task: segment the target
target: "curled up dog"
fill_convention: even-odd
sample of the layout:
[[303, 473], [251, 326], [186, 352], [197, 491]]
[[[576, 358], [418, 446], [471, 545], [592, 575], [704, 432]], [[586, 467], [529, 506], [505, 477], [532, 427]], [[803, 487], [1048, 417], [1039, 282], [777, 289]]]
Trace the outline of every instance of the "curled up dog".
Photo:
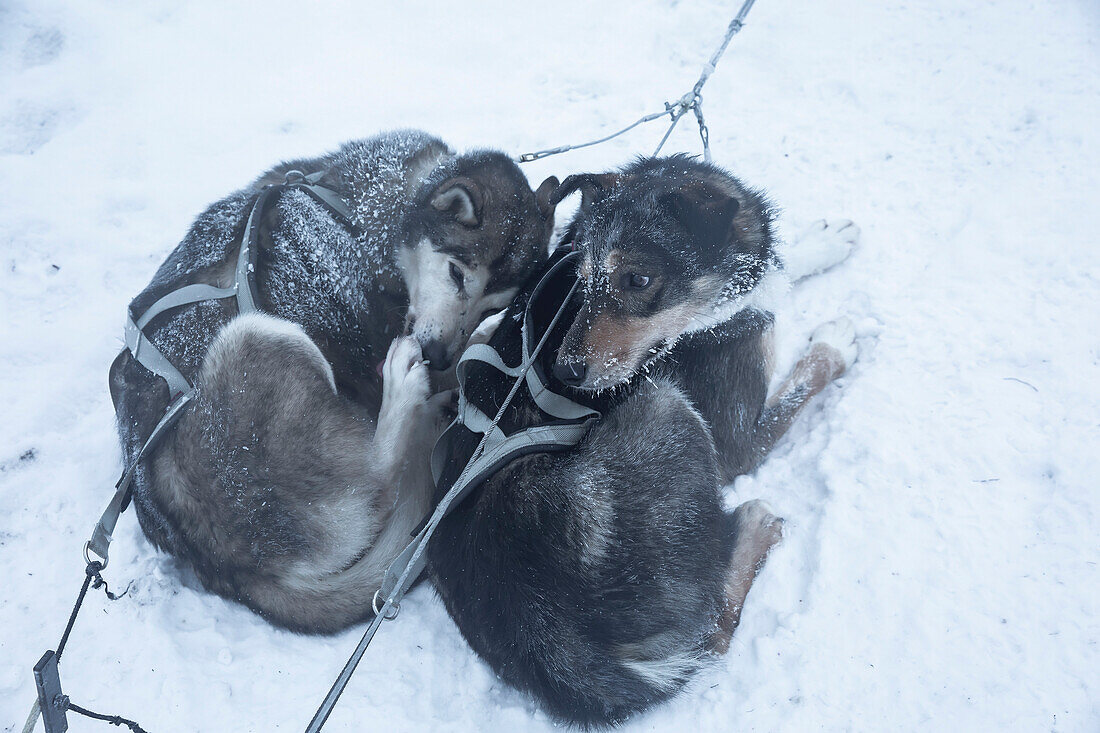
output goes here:
[[[567, 177], [551, 201], [580, 190], [583, 201], [567, 235], [579, 253], [580, 291], [550, 335], [538, 366], [551, 389], [603, 414], [577, 446], [563, 452], [533, 452], [505, 463], [442, 521], [428, 549], [431, 576], [448, 610], [472, 647], [509, 683], [532, 694], [556, 718], [585, 726], [614, 724], [676, 694], [702, 665], [727, 649], [754, 578], [782, 534], [782, 521], [758, 500], [724, 511], [720, 487], [759, 464], [810, 398], [843, 373], [856, 356], [852, 328], [843, 320], [821, 328], [785, 383], [769, 397], [771, 317], [765, 296], [779, 277], [770, 210], [764, 198], [721, 169], [682, 156], [643, 159], [616, 173]], [[846, 255], [855, 227], [832, 226], [835, 259], [806, 269], [821, 269]], [[496, 349], [509, 349], [502, 327], [487, 342]], [[522, 406], [504, 419], [522, 424]], [[526, 291], [513, 304], [513, 313], [525, 306]]]
[[[240, 314], [233, 300], [208, 300], [167, 310], [144, 325], [145, 336], [197, 389], [197, 396], [135, 473], [133, 500], [145, 536], [192, 567], [208, 589], [247, 605], [275, 624], [305, 632], [334, 632], [371, 614], [371, 599], [384, 571], [428, 507], [432, 488], [426, 459], [440, 427], [439, 409], [446, 398], [431, 394], [450, 379], [446, 371], [483, 314], [509, 304], [525, 274], [544, 260], [553, 223], [552, 178], [535, 194], [518, 167], [502, 153], [483, 151], [457, 156], [437, 138], [407, 130], [349, 143], [330, 155], [285, 163], [204, 211], [130, 308], [136, 317], [166, 295], [198, 282], [227, 290], [235, 285], [234, 266], [250, 210], [264, 186], [304, 174], [341, 198], [351, 214], [347, 223], [299, 189], [285, 189], [256, 226], [255, 292], [259, 313]], [[111, 365], [110, 383], [125, 460], [131, 462], [173, 397], [167, 384], [127, 349]]]

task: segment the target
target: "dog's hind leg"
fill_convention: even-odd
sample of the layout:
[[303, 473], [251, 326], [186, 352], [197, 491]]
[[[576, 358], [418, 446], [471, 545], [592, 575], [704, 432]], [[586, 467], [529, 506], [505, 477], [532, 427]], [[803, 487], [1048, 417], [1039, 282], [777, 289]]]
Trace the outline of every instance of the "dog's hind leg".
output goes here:
[[781, 540], [783, 532], [783, 520], [773, 514], [763, 501], [753, 500], [740, 505], [728, 518], [732, 543], [725, 586], [726, 602], [715, 631], [708, 641], [708, 650], [721, 655], [727, 651], [734, 631], [738, 625], [746, 597], [771, 548]]
[[413, 448], [426, 424], [427, 377], [413, 341], [404, 338], [393, 347], [385, 368], [384, 405], [376, 425], [369, 410], [342, 397], [335, 389], [332, 370], [317, 346], [299, 325], [266, 315], [250, 314], [233, 319], [212, 342], [198, 375], [199, 397], [153, 458], [151, 500], [178, 528], [175, 552], [191, 562], [207, 587], [223, 595], [241, 600], [274, 622], [300, 631], [332, 632], [370, 614], [370, 599], [389, 561], [400, 550], [430, 501], [430, 482], [419, 482], [418, 470], [403, 470], [426, 452]]
[[763, 460], [777, 442], [787, 431], [799, 413], [814, 396], [818, 394], [831, 382], [841, 376], [856, 359], [859, 352], [854, 340], [855, 333], [853, 323], [845, 317], [819, 326], [811, 336], [809, 349], [798, 361], [787, 378], [773, 395], [769, 397], [756, 423], [752, 438], [752, 453], [758, 463]]

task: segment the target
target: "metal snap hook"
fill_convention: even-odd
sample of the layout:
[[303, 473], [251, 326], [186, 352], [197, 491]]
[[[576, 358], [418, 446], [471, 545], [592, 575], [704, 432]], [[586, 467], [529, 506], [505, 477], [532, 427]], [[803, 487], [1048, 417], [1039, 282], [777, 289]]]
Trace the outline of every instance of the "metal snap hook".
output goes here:
[[88, 566], [92, 565], [94, 562], [100, 564], [100, 570], [105, 569], [108, 564], [108, 558], [105, 554], [101, 559], [95, 560], [91, 559], [94, 554], [98, 559], [99, 555], [90, 548], [91, 540], [84, 542], [83, 553], [83, 558]]
[[375, 591], [372, 601], [372, 608], [376, 616], [381, 615], [387, 603], [388, 603], [392, 611], [392, 615], [386, 615], [382, 617], [387, 620], [392, 620], [396, 618], [400, 610], [400, 604], [387, 601], [379, 605], [379, 596], [381, 592], [381, 588]]

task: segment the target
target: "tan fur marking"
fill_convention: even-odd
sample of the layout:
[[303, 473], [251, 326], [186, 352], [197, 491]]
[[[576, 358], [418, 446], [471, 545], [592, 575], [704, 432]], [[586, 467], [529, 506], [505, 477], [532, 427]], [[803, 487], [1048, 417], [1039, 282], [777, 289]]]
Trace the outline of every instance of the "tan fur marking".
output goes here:
[[638, 349], [639, 345], [644, 344], [653, 330], [650, 326], [650, 319], [646, 319], [628, 316], [614, 316], [605, 312], [596, 316], [589, 327], [584, 346], [585, 353], [593, 355], [598, 363], [590, 365], [597, 368], [605, 362], [614, 359], [620, 362], [627, 362], [632, 353]]
[[583, 352], [589, 360], [590, 373], [602, 383], [628, 378], [651, 354], [650, 350], [663, 342], [677, 339], [692, 316], [690, 305], [683, 305], [668, 309], [650, 317], [625, 316], [604, 312], [595, 316], [590, 325], [583, 344]]
[[805, 388], [807, 392], [806, 398], [817, 395], [832, 381], [842, 375], [846, 368], [845, 361], [836, 348], [824, 343], [814, 343], [809, 350], [796, 364], [788, 377], [774, 394], [768, 399], [767, 406], [773, 406], [799, 388]]
[[593, 273], [593, 264], [590, 256], [586, 256], [583, 260], [579, 268], [579, 275], [582, 280], [587, 280], [591, 278]]
[[765, 376], [769, 383], [774, 373], [775, 353], [775, 336], [774, 329], [768, 328], [761, 336], [760, 342], [763, 358], [763, 364]]
[[726, 601], [715, 630], [707, 644], [708, 650], [719, 655], [727, 652], [734, 632], [739, 623], [745, 600], [758, 573], [763, 566], [769, 552], [783, 537], [783, 520], [771, 513], [763, 502], [754, 500], [741, 505], [735, 511], [736, 533], [734, 550], [731, 556], [725, 587]]

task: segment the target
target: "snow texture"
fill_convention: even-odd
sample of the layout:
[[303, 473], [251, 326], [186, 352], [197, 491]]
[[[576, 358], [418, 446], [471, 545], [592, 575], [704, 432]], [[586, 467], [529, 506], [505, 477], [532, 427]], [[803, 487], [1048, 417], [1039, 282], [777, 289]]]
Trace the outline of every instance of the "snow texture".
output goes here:
[[[1100, 459], [1099, 296], [1100, 6], [1091, 0], [1036, 3], [759, 0], [704, 92], [715, 159], [783, 207], [779, 230], [789, 237], [822, 217], [850, 217], [863, 229], [860, 243], [847, 262], [796, 287], [778, 317], [777, 365], [789, 369], [816, 325], [845, 314], [854, 322], [861, 356], [842, 380], [818, 398], [762, 468], [728, 489], [729, 505], [759, 496], [786, 519], [786, 539], [772, 554], [751, 593], [730, 652], [676, 700], [627, 725], [625, 730], [961, 730], [1090, 731], [1100, 730]], [[0, 4], [0, 314], [0, 560], [0, 731], [20, 730], [34, 694], [30, 667], [57, 642], [82, 577], [80, 548], [109, 495], [120, 463], [105, 375], [121, 341], [125, 305], [149, 280], [199, 212], [281, 160], [333, 151], [343, 141], [398, 127], [424, 127], [458, 149], [493, 146], [515, 153], [587, 139], [624, 125], [689, 88], [738, 4], [705, 0], [535, 4], [350, 3], [9, 0]], [[106, 578], [130, 594], [116, 604], [92, 593], [61, 664], [66, 691], [81, 705], [134, 717], [153, 732], [302, 730], [362, 630], [321, 639], [275, 630], [244, 608], [201, 591], [192, 574], [145, 542], [131, 511], [120, 521]], [[419, 587], [376, 639], [325, 730], [549, 730], [553, 723], [473, 656], [429, 588]], [[656, 122], [607, 144], [527, 165], [531, 181], [618, 166], [657, 143]], [[670, 140], [669, 150], [699, 150], [689, 115]], [[104, 730], [104, 724], [73, 718], [72, 731]]]

